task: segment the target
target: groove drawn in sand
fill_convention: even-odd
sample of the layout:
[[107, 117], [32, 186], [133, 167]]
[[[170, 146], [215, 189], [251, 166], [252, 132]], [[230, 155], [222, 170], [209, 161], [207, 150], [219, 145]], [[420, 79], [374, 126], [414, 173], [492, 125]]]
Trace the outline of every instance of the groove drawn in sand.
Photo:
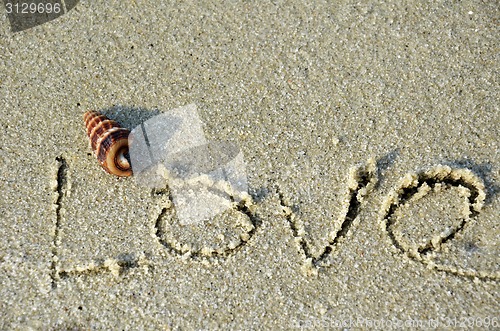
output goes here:
[[92, 276], [101, 274], [105, 272], [108, 272], [117, 277], [122, 276], [132, 269], [142, 267], [149, 268], [149, 261], [145, 255], [141, 255], [138, 257], [131, 256], [126, 254], [122, 254], [116, 259], [112, 258], [97, 261], [85, 267], [78, 267], [73, 269], [63, 270], [59, 270], [59, 279], [63, 280], [75, 276]]
[[[483, 181], [468, 169], [453, 169], [447, 166], [439, 165], [427, 171], [416, 174], [410, 174], [403, 178], [398, 186], [388, 196], [382, 207], [381, 214], [381, 221], [383, 229], [387, 232], [394, 246], [410, 258], [425, 264], [437, 270], [446, 272], [461, 276], [486, 280], [500, 280], [499, 272], [492, 273], [437, 263], [432, 259], [433, 253], [440, 251], [445, 244], [451, 241], [466, 228], [468, 223], [479, 215], [486, 196]], [[422, 200], [429, 199], [431, 203], [439, 200], [439, 196], [444, 197], [443, 202], [427, 207]], [[412, 219], [414, 224], [403, 224], [408, 219]], [[437, 214], [431, 214], [437, 209]], [[451, 209], [449, 204], [453, 204]]]
[[64, 198], [68, 193], [68, 188], [70, 185], [68, 177], [69, 166], [66, 160], [62, 155], [55, 159], [56, 163], [56, 170], [54, 174], [54, 184], [52, 188], [55, 194], [54, 201], [54, 207], [55, 213], [53, 237], [51, 251], [51, 256], [52, 260], [50, 266], [50, 271], [51, 285], [52, 289], [56, 289], [58, 282], [71, 276], [92, 275], [97, 275], [103, 272], [109, 272], [116, 276], [122, 275], [130, 269], [148, 265], [147, 259], [143, 256], [136, 257], [126, 254], [122, 254], [115, 259], [113, 258], [91, 262], [89, 266], [83, 267], [76, 267], [69, 269], [61, 269], [59, 261], [59, 253], [61, 245], [61, 235], [63, 228], [63, 223], [64, 219], [62, 213], [64, 202]]
[[151, 118], [132, 130], [129, 137], [129, 153], [136, 184], [152, 189], [152, 198], [159, 201], [160, 210], [153, 216], [155, 236], [164, 247], [173, 254], [196, 260], [202, 258], [226, 257], [239, 249], [252, 237], [258, 222], [252, 211], [254, 205], [248, 191], [246, 164], [243, 152], [238, 145], [230, 141], [211, 140], [207, 138], [203, 129], [203, 125], [195, 104], [189, 104]]
[[[481, 179], [467, 169], [453, 169], [447, 166], [437, 166], [425, 172], [407, 175], [388, 196], [381, 209], [381, 222], [394, 246], [408, 257], [438, 270], [469, 278], [498, 281], [500, 274], [495, 270], [489, 273], [479, 270], [468, 269], [436, 262], [434, 254], [464, 231], [479, 214], [486, 197], [485, 188]], [[152, 236], [171, 253], [193, 261], [219, 259], [223, 259], [240, 251], [254, 235], [261, 222], [257, 212], [257, 205], [249, 198], [238, 201], [231, 199], [232, 207], [223, 215], [205, 224], [176, 223], [176, 212], [168, 189], [152, 189], [151, 194], [158, 211], [150, 215], [150, 220], [153, 231]], [[343, 206], [342, 221], [332, 232], [329, 241], [319, 254], [312, 255], [309, 242], [304, 238], [305, 230], [303, 224], [298, 220], [280, 188], [275, 184], [276, 192], [288, 223], [306, 263], [307, 271], [314, 273], [317, 268], [327, 265], [328, 258], [346, 238], [358, 214], [365, 196], [375, 188], [378, 181], [376, 163], [372, 160], [363, 165], [352, 169], [349, 177], [347, 194], [349, 202]], [[62, 230], [64, 222], [63, 213], [65, 200], [69, 185], [67, 160], [63, 156], [56, 158], [57, 170], [54, 175], [54, 206], [55, 214], [50, 271], [51, 285], [53, 289], [57, 288], [57, 281], [78, 276], [91, 276], [109, 272], [117, 277], [123, 275], [133, 268], [150, 268], [150, 259], [142, 253], [138, 255], [122, 253], [116, 258], [95, 260], [87, 266], [61, 269], [59, 258]], [[415, 231], [404, 224], [406, 212], [413, 215], [417, 214], [410, 208], [416, 208], [420, 200], [430, 199], [435, 202], [436, 197], [441, 197], [443, 205], [458, 213], [453, 217], [448, 210], [437, 209], [434, 219], [439, 220], [435, 225], [437, 229], [421, 226], [416, 236]], [[202, 240], [197, 242], [193, 226], [201, 225], [198, 231]], [[225, 224], [232, 224], [234, 228], [224, 228]], [[207, 230], [212, 234], [207, 236]]]
[[225, 258], [237, 252], [251, 239], [261, 222], [255, 212], [255, 206], [249, 197], [236, 203], [232, 198], [233, 206], [224, 213], [204, 222], [185, 224], [177, 219], [175, 208], [171, 202], [172, 198], [168, 189], [160, 190], [154, 189], [151, 194], [160, 200], [161, 211], [155, 221], [155, 233], [158, 240], [170, 253], [194, 260], [199, 260], [217, 258]]
[[56, 201], [54, 202], [55, 206], [55, 213], [54, 230], [52, 246], [52, 250], [51, 273], [50, 272], [51, 280], [51, 284], [52, 288], [57, 287], [57, 280], [59, 279], [58, 262], [58, 253], [60, 236], [61, 220], [61, 214], [62, 200], [65, 193], [66, 186], [67, 182], [66, 174], [67, 170], [67, 164], [65, 159], [61, 156], [56, 158], [57, 166], [58, 164], [56, 177], [57, 179], [57, 186], [53, 188], [57, 194]]
[[[300, 222], [292, 211], [290, 204], [286, 202], [283, 194], [277, 186], [276, 189], [287, 220], [292, 231], [293, 236], [295, 237], [306, 262], [313, 267], [318, 267], [325, 266], [325, 262], [329, 255], [336, 250], [338, 246], [346, 236], [359, 213], [359, 209], [364, 197], [374, 188], [377, 182], [377, 170], [375, 161], [371, 158], [366, 164], [352, 168], [349, 176], [348, 187], [348, 199], [349, 203], [343, 207], [343, 220], [339, 228], [333, 230], [330, 236], [331, 240], [323, 248], [320, 254], [316, 256], [311, 253], [310, 245], [304, 237], [305, 232], [304, 225]], [[314, 273], [313, 269], [309, 271]]]
[[[153, 189], [151, 193], [154, 201], [161, 207], [161, 212], [150, 220], [154, 222], [155, 234], [159, 242], [173, 254], [180, 255], [184, 258], [188, 257], [193, 260], [198, 260], [216, 258], [224, 258], [236, 252], [246, 244], [254, 234], [260, 223], [259, 219], [255, 214], [255, 206], [251, 201], [250, 197], [237, 202], [230, 197], [234, 207], [229, 211], [232, 215], [228, 215], [230, 223], [235, 223], [234, 216], [240, 219], [240, 232], [234, 240], [223, 241], [219, 248], [207, 245], [195, 250], [188, 244], [179, 242], [180, 238], [173, 238], [167, 234], [167, 222], [175, 219], [175, 209], [172, 203], [172, 199], [168, 190]], [[54, 174], [55, 179], [53, 189], [55, 193], [54, 202], [55, 215], [53, 237], [51, 250], [52, 258], [50, 268], [51, 288], [56, 289], [59, 281], [78, 276], [95, 276], [108, 272], [117, 277], [125, 274], [131, 269], [141, 267], [150, 267], [150, 259], [143, 254], [136, 256], [132, 254], [121, 254], [115, 258], [99, 259], [94, 260], [84, 266], [76, 266], [62, 269], [59, 256], [61, 244], [61, 236], [64, 226], [64, 219], [62, 211], [64, 208], [65, 198], [70, 185], [68, 177], [69, 166], [65, 158], [61, 156], [56, 158], [56, 170]], [[193, 238], [193, 232], [185, 231], [184, 236]], [[181, 226], [189, 227], [197, 224], [181, 224]]]

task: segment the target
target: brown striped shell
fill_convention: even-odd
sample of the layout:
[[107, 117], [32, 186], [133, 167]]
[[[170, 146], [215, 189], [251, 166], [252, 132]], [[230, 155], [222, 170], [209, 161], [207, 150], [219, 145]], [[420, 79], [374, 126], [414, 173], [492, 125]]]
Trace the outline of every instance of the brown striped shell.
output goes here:
[[87, 111], [84, 115], [84, 119], [91, 146], [99, 162], [108, 173], [120, 176], [132, 176], [132, 171], [128, 151], [128, 138], [130, 131], [122, 127], [115, 121], [109, 119], [103, 115], [93, 111]]

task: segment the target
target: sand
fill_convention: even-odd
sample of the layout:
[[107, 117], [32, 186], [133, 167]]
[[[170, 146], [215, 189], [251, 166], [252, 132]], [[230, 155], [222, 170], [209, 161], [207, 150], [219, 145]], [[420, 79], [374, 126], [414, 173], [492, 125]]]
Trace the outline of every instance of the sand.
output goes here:
[[[12, 34], [6, 15], [0, 22], [0, 98], [1, 102], [0, 200], [0, 330], [53, 330], [331, 329], [337, 327], [364, 329], [468, 327], [476, 330], [500, 327], [500, 291], [500, 189], [498, 53], [498, 4], [493, 1], [360, 3], [356, 1], [260, 3], [229, 1], [219, 3], [122, 1], [101, 3], [82, 1], [65, 15], [36, 27]], [[130, 129], [155, 116], [189, 104], [196, 104], [206, 138], [236, 143], [244, 154], [250, 199], [205, 222], [185, 225], [178, 221], [169, 189], [153, 189], [140, 185], [132, 178], [118, 178], [104, 172], [92, 154], [81, 117], [86, 110], [98, 110]]]

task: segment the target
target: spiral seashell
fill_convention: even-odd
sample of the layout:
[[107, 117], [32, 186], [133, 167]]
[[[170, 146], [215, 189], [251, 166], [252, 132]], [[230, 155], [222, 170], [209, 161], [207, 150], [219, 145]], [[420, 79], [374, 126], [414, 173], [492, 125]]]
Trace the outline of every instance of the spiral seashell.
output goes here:
[[92, 149], [101, 165], [108, 173], [123, 177], [132, 175], [132, 171], [129, 156], [128, 138], [130, 131], [122, 127], [115, 121], [109, 119], [105, 116], [94, 111], [87, 111], [84, 115], [84, 119], [88, 135]]

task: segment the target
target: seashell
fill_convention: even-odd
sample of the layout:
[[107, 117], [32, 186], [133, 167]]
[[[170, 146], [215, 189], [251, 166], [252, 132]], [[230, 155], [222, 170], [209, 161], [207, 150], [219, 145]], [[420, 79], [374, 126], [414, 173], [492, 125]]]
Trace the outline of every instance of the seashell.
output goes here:
[[131, 162], [130, 164], [128, 138], [130, 130], [123, 128], [115, 121], [109, 119], [105, 116], [94, 111], [87, 111], [84, 115], [84, 119], [88, 135], [92, 149], [100, 164], [108, 173], [123, 177], [132, 175]]

